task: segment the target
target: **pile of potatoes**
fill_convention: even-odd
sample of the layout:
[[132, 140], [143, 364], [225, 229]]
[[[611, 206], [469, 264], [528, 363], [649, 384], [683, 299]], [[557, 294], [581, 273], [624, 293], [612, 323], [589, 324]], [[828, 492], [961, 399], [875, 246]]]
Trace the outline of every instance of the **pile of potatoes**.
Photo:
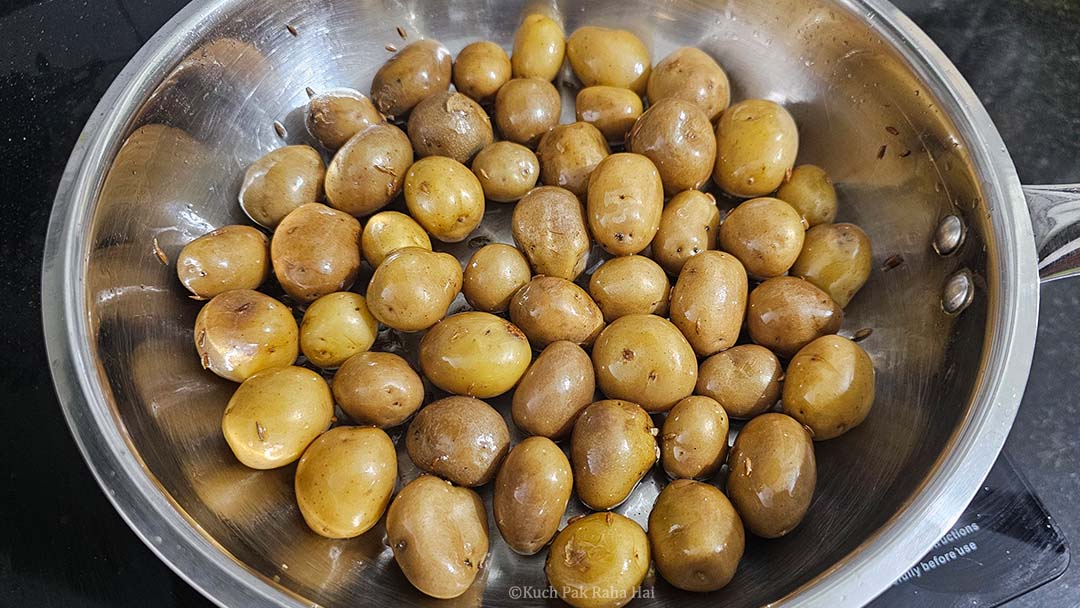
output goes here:
[[[793, 117], [778, 103], [756, 98], [731, 104], [727, 75], [714, 59], [697, 48], [678, 49], [653, 66], [647, 47], [631, 32], [585, 26], [566, 38], [560, 24], [540, 14], [523, 19], [510, 56], [492, 41], [469, 43], [454, 60], [443, 45], [427, 38], [407, 45], [376, 72], [368, 96], [345, 88], [312, 96], [307, 129], [322, 148], [290, 144], [255, 161], [245, 174], [238, 202], [259, 227], [225, 226], [187, 244], [176, 263], [180, 281], [203, 305], [192, 336], [204, 368], [239, 385], [223, 412], [223, 436], [241, 463], [259, 470], [296, 465], [295, 490], [300, 513], [314, 532], [330, 538], [356, 538], [385, 517], [387, 542], [407, 579], [423, 593], [439, 598], [458, 597], [473, 584], [489, 553], [487, 508], [473, 488], [493, 483], [493, 520], [510, 549], [530, 555], [550, 547], [545, 570], [553, 589], [574, 606], [620, 606], [629, 601], [652, 565], [672, 586], [691, 591], [715, 591], [731, 581], [744, 551], [745, 531], [770, 539], [796, 529], [812, 501], [816, 480], [814, 442], [835, 438], [862, 423], [874, 400], [874, 366], [859, 344], [838, 335], [845, 309], [871, 271], [871, 242], [857, 226], [836, 222], [837, 194], [822, 168], [795, 164], [799, 134]], [[477, 249], [465, 267], [438, 245], [467, 240], [484, 219], [486, 204], [512, 204], [512, 244], [492, 243]], [[613, 511], [658, 462], [672, 480], [659, 494], [645, 529]], [[397, 354], [371, 350], [384, 330], [423, 333], [413, 364]], [[385, 430], [407, 424], [401, 439], [412, 462], [425, 473], [398, 490], [396, 446]], [[563, 125], [556, 79], [577, 87], [576, 122]], [[562, 523], [572, 494], [594, 513]], [[724, 218], [711, 184], [736, 206]], [[507, 413], [483, 401], [512, 393]], [[513, 446], [504, 413], [527, 438]], [[459, 293], [471, 310], [446, 316]], [[746, 420], [729, 449], [731, 419]], [[586, 272], [595, 244], [604, 262]], [[368, 285], [355, 285], [365, 263], [371, 267]], [[577, 83], [561, 69], [567, 60]]]

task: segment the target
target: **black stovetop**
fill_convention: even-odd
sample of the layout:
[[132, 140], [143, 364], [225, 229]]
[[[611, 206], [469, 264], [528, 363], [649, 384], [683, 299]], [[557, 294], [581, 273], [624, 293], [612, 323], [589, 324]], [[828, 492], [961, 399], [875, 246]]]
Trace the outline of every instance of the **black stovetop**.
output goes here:
[[[51, 202], [69, 152], [94, 105], [126, 61], [185, 2], [181, 0], [0, 0], [0, 299], [0, 426], [0, 606], [104, 606], [205, 607], [211, 604], [169, 571], [136, 537], [113, 510], [83, 462], [67, 430], [51, 384], [40, 321], [40, 263]], [[975, 89], [997, 123], [1025, 183], [1080, 182], [1080, 3], [1076, 0], [898, 0], [898, 4], [942, 47]], [[1080, 338], [1080, 284], [1080, 280], [1053, 283], [1042, 289], [1041, 320], [1035, 360], [1023, 404], [1006, 446], [1008, 458], [1028, 481], [1067, 539], [1080, 540]], [[1007, 547], [1014, 540], [1038, 548], [1047, 559], [1040, 580], [1060, 571], [1068, 557], [1059, 541], [1032, 527], [1038, 520], [1011, 522], [977, 503], [959, 526], [997, 521], [1009, 532], [983, 542]], [[936, 602], [954, 586], [967, 585], [966, 605], [985, 605], [1006, 599], [988, 592], [1007, 575], [996, 571], [981, 578], [945, 577], [933, 587], [894, 588], [885, 599], [895, 598], [893, 605], [952, 605]], [[1080, 604], [1080, 567], [1075, 566], [1056, 579], [1008, 603], [1009, 607], [1071, 608]], [[1039, 505], [1024, 493], [995, 493], [994, 487], [1020, 487], [1003, 459], [978, 499], [1036, 513]], [[969, 549], [970, 539], [959, 533], [927, 560], [949, 559], [949, 551]], [[926, 575], [922, 583], [935, 580], [928, 561]], [[1018, 576], [1024, 562], [1008, 570]]]

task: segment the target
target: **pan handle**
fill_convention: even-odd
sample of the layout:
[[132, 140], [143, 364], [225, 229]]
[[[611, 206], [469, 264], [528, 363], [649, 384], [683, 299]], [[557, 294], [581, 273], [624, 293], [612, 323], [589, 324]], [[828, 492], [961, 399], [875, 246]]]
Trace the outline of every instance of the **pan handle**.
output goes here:
[[1030, 213], [1039, 262], [1040, 279], [1043, 283], [1080, 274], [1080, 184], [1066, 185], [1043, 185], [1023, 187]]

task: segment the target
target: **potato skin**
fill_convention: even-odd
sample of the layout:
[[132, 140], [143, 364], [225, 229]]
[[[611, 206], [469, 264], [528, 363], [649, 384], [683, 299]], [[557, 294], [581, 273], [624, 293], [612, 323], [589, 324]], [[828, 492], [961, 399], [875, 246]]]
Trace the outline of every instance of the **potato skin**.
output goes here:
[[532, 353], [528, 340], [522, 332], [510, 322], [489, 313], [472, 311], [451, 315], [433, 326], [422, 339], [419, 346], [419, 361], [422, 372], [435, 386], [452, 393], [481, 398], [491, 398], [502, 394], [514, 387], [531, 362]]
[[467, 301], [476, 310], [492, 313], [502, 313], [508, 310], [511, 298], [517, 291], [531, 280], [531, 270], [528, 262], [517, 248], [500, 243], [492, 243], [481, 248], [472, 255], [464, 271], [463, 292]]
[[361, 425], [372, 425], [382, 428], [389, 428], [402, 424], [420, 408], [424, 398], [424, 386], [420, 377], [402, 357], [391, 353], [367, 351], [352, 356], [338, 369], [333, 378], [332, 389], [336, 402], [353, 421]]
[[792, 116], [781, 106], [768, 100], [752, 99], [733, 104], [722, 113], [716, 127], [717, 154], [713, 177], [717, 185], [730, 195], [746, 198], [765, 196], [777, 189], [793, 166], [798, 149], [798, 131]]
[[652, 104], [666, 98], [679, 99], [696, 104], [705, 114], [710, 121], [715, 121], [730, 103], [730, 84], [726, 73], [714, 59], [703, 51], [695, 47], [684, 47], [674, 51], [659, 62], [651, 71], [647, 86], [647, 95]]
[[421, 409], [412, 420], [406, 433], [406, 448], [410, 458], [418, 468], [442, 477], [462, 486], [473, 487], [485, 484], [493, 478], [509, 447], [509, 430], [500, 414], [483, 401], [471, 397], [453, 396], [436, 401]]
[[663, 424], [660, 435], [661, 463], [668, 476], [674, 478], [705, 479], [714, 475], [725, 461], [728, 448], [729, 419], [722, 406], [711, 398], [702, 396], [690, 396], [679, 401], [670, 411]]
[[556, 537], [551, 546], [545, 565], [545, 572], [550, 585], [566, 603], [576, 608], [618, 608], [630, 602], [648, 573], [650, 560], [649, 540], [639, 525], [631, 519], [613, 512], [589, 514], [568, 524]]
[[510, 316], [513, 323], [523, 331], [535, 349], [542, 349], [553, 342], [563, 340], [586, 346], [591, 345], [604, 326], [602, 313], [587, 293], [574, 283], [561, 278], [541, 275], [534, 278], [514, 295], [510, 305]]
[[789, 364], [783, 392], [784, 411], [811, 430], [812, 438], [816, 441], [828, 440], [843, 434], [862, 423], [870, 412], [875, 396], [875, 371], [871, 359], [859, 345], [843, 337], [830, 335], [820, 337], [801, 349]]
[[601, 132], [588, 122], [576, 122], [555, 126], [541, 137], [537, 150], [537, 156], [540, 162], [542, 180], [544, 184], [562, 187], [570, 191], [580, 199], [584, 199], [587, 193], [588, 181], [589, 176], [599, 162], [610, 153], [606, 140]]
[[781, 357], [790, 358], [802, 347], [819, 337], [838, 332], [843, 322], [843, 311], [826, 293], [803, 279], [785, 276], [767, 280], [756, 287], [748, 297], [747, 324], [751, 339], [756, 343], [768, 348]]
[[432, 249], [431, 241], [427, 233], [417, 222], [407, 215], [396, 211], [382, 211], [370, 217], [364, 226], [361, 237], [361, 247], [364, 258], [373, 269], [378, 267], [389, 254], [398, 249], [406, 247], [417, 247], [428, 250]]
[[384, 123], [370, 126], [352, 137], [335, 154], [326, 172], [325, 187], [328, 205], [357, 217], [371, 214], [383, 208], [402, 191], [406, 172], [414, 160], [413, 148], [407, 135], [393, 124]]
[[494, 115], [496, 124], [504, 139], [535, 149], [542, 135], [558, 124], [561, 113], [561, 97], [558, 91], [549, 81], [536, 78], [514, 78], [502, 86], [496, 96]]
[[762, 197], [743, 202], [730, 213], [720, 226], [719, 241], [721, 248], [738, 258], [751, 276], [769, 278], [779, 276], [787, 272], [797, 259], [804, 243], [806, 228], [801, 217], [791, 206], [776, 198]]
[[429, 328], [443, 318], [462, 286], [462, 271], [457, 259], [448, 254], [414, 247], [406, 247], [392, 252], [375, 271], [367, 290], [367, 302], [372, 315], [385, 325], [404, 332], [415, 332]]
[[362, 295], [351, 292], [337, 292], [321, 297], [310, 305], [305, 312], [300, 327], [300, 344], [302, 352], [314, 364], [323, 368], [336, 368], [353, 355], [367, 350], [373, 345], [378, 333], [378, 322], [371, 314]]
[[565, 34], [560, 24], [545, 15], [531, 14], [524, 17], [515, 34], [510, 62], [513, 78], [536, 78], [548, 81], [554, 80], [562, 66], [565, 54]]
[[422, 100], [435, 93], [447, 90], [452, 80], [452, 61], [450, 52], [435, 39], [422, 39], [407, 45], [381, 66], [373, 78], [371, 88], [371, 99], [382, 114], [392, 118], [403, 118]]
[[299, 353], [297, 324], [289, 308], [269, 296], [250, 290], [231, 290], [218, 295], [203, 306], [196, 318], [193, 333], [196, 349], [204, 368], [227, 380], [240, 383], [258, 372], [275, 367], [291, 365]]
[[807, 222], [810, 227], [820, 224], [833, 222], [836, 216], [838, 207], [836, 191], [831, 180], [824, 170], [814, 165], [807, 164], [795, 167], [777, 191], [775, 196], [791, 205]]
[[572, 492], [573, 482], [570, 464], [560, 448], [548, 438], [534, 436], [526, 438], [512, 449], [501, 466], [495, 481], [492, 503], [495, 521], [503, 537], [512, 550], [522, 555], [532, 555], [541, 550], [556, 533]]
[[664, 270], [652, 260], [643, 256], [633, 255], [609, 259], [601, 264], [590, 277], [589, 293], [603, 313], [605, 322], [610, 323], [620, 317], [630, 314], [654, 314], [662, 317], [667, 314], [670, 288], [670, 283]]
[[511, 78], [511, 62], [505, 51], [495, 43], [490, 41], [477, 41], [465, 46], [459, 53], [453, 64], [452, 72], [454, 86], [458, 91], [480, 103], [491, 103], [499, 88]]
[[526, 147], [510, 141], [499, 141], [485, 147], [477, 154], [470, 167], [480, 182], [487, 199], [502, 203], [516, 202], [533, 189], [540, 175], [539, 161], [533, 151]]
[[651, 59], [648, 49], [640, 39], [629, 31], [592, 26], [583, 26], [573, 32], [567, 40], [566, 51], [567, 57], [574, 72], [585, 87], [604, 85], [629, 89], [640, 95], [644, 93], [650, 75]]
[[687, 259], [700, 252], [716, 249], [720, 222], [720, 213], [713, 195], [696, 190], [688, 190], [677, 194], [665, 205], [661, 217], [658, 230], [652, 242], [652, 257], [667, 272], [676, 275], [680, 273]]
[[595, 375], [590, 357], [579, 345], [566, 341], [556, 341], [547, 346], [534, 361], [519, 382], [512, 399], [512, 415], [515, 425], [524, 433], [546, 437], [558, 441], [568, 437], [579, 414], [593, 402], [595, 391]]
[[712, 126], [706, 114], [695, 104], [680, 99], [666, 98], [655, 102], [641, 115], [628, 135], [628, 151], [649, 157], [659, 171], [666, 194], [671, 195], [687, 190], [698, 190], [709, 181], [716, 158], [716, 141]]
[[254, 222], [266, 228], [273, 229], [293, 210], [305, 204], [317, 202], [323, 196], [323, 186], [326, 169], [321, 156], [315, 149], [305, 145], [294, 145], [273, 150], [254, 162], [246, 171], [239, 194], [239, 205]]
[[354, 283], [360, 267], [360, 223], [352, 216], [320, 204], [312, 203], [294, 210], [280, 223], [271, 240], [271, 257], [275, 274], [283, 289], [293, 298], [303, 303], [309, 303], [328, 293], [348, 290]]
[[531, 191], [522, 198], [515, 207], [512, 218], [512, 232], [514, 240], [527, 259], [535, 274], [557, 277], [573, 281], [584, 272], [591, 244], [582, 206], [576, 197], [570, 191], [554, 186], [542, 186]]
[[328, 150], [337, 150], [356, 134], [372, 125], [384, 123], [385, 120], [368, 97], [357, 91], [350, 89], [334, 89], [316, 95], [309, 100], [306, 118], [306, 126], [309, 134]]
[[577, 120], [593, 124], [605, 137], [610, 144], [623, 144], [628, 133], [643, 112], [643, 104], [639, 95], [628, 89], [606, 86], [593, 86], [580, 89], [575, 100], [575, 112]]
[[767, 348], [752, 343], [729, 348], [710, 357], [700, 364], [695, 393], [715, 399], [733, 419], [747, 419], [768, 411], [779, 400], [784, 372], [777, 357]]
[[808, 231], [800, 254], [791, 268], [791, 274], [804, 278], [826, 292], [841, 308], [845, 308], [855, 294], [863, 287], [872, 270], [872, 249], [869, 237], [855, 224], [842, 223], [838, 224], [819, 224]]
[[697, 379], [697, 359], [689, 343], [671, 322], [655, 315], [632, 314], [619, 318], [600, 333], [593, 348], [592, 357], [599, 388], [610, 399], [632, 399], [649, 413], [669, 411], [677, 402], [692, 393]]
[[480, 150], [493, 142], [493, 128], [486, 112], [476, 101], [459, 92], [443, 91], [426, 98], [413, 109], [408, 120], [408, 135], [417, 157], [446, 156], [464, 164], [469, 163]]
[[748, 283], [747, 274], [741, 263], [735, 257], [720, 251], [705, 251], [687, 259], [672, 290], [669, 311], [671, 322], [683, 333], [697, 355], [708, 356], [734, 345], [738, 339], [746, 311]]
[[610, 510], [624, 502], [645, 475], [657, 461], [658, 451], [655, 436], [657, 432], [648, 414], [639, 406], [632, 402], [617, 400], [606, 400], [593, 403], [582, 412], [575, 423], [571, 439], [570, 452], [577, 497], [592, 510]]
[[453, 243], [462, 241], [473, 232], [483, 219], [485, 206], [484, 192], [478, 179], [466, 166], [451, 158], [442, 156], [430, 156], [417, 161], [409, 168], [405, 178], [404, 195], [410, 215], [434, 237], [442, 242]]
[[645, 156], [629, 153], [617, 153], [609, 156], [599, 163], [590, 176], [587, 197], [587, 212], [590, 231], [598, 243], [611, 254], [617, 256], [637, 254], [648, 247], [659, 228], [660, 217], [663, 211], [664, 191], [660, 175], [653, 163]]
[[228, 225], [217, 229], [190, 242], [181, 250], [176, 263], [176, 268], [179, 280], [191, 293], [200, 298], [208, 299], [226, 291], [237, 289], [256, 289], [270, 276], [271, 264], [268, 238], [260, 231], [250, 226]]

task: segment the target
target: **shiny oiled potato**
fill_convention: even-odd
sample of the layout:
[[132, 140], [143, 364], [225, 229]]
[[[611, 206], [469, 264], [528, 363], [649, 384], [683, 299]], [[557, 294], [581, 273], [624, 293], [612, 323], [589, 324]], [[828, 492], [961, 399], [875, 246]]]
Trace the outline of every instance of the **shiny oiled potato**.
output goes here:
[[719, 229], [719, 246], [740, 260], [750, 275], [760, 278], [769, 278], [779, 276], [787, 272], [798, 257], [802, 249], [806, 230], [802, 219], [791, 206], [776, 198], [762, 197], [743, 202], [725, 218]]
[[595, 375], [590, 357], [579, 345], [566, 341], [557, 341], [548, 345], [534, 361], [519, 382], [513, 395], [511, 412], [514, 423], [524, 433], [546, 437], [556, 441], [568, 437], [579, 414], [593, 402], [595, 390]]
[[268, 238], [261, 232], [249, 226], [229, 225], [217, 229], [192, 241], [183, 247], [177, 259], [176, 267], [179, 280], [190, 292], [199, 298], [208, 299], [226, 291], [237, 289], [256, 289], [269, 277], [271, 266]]
[[499, 243], [494, 243], [485, 246], [475, 252], [464, 270], [463, 285], [463, 293], [466, 299], [474, 309], [491, 313], [502, 313], [508, 310], [511, 298], [517, 291], [531, 280], [531, 272], [528, 262], [517, 248]]
[[196, 348], [204, 368], [227, 380], [242, 382], [259, 371], [292, 364], [298, 356], [298, 328], [290, 309], [276, 300], [259, 292], [248, 290], [233, 290], [218, 295], [203, 306], [196, 319], [193, 332]]
[[713, 355], [700, 364], [695, 393], [715, 399], [732, 418], [747, 419], [768, 411], [779, 400], [781, 382], [784, 372], [777, 357], [768, 349], [755, 344], [747, 344], [733, 347]]
[[397, 53], [378, 70], [373, 78], [371, 88], [371, 98], [378, 110], [383, 114], [393, 118], [402, 118], [422, 100], [435, 93], [447, 90], [452, 80], [452, 62], [450, 52], [437, 40], [425, 39], [410, 44]]
[[776, 277], [760, 284], [751, 292], [748, 300], [747, 325], [751, 339], [782, 357], [791, 357], [805, 345], [822, 336], [838, 332], [843, 322], [843, 310], [824, 292], [809, 282], [797, 277]]
[[720, 212], [712, 195], [695, 190], [687, 190], [674, 196], [665, 206], [660, 219], [659, 228], [652, 242], [652, 256], [667, 272], [677, 275], [689, 258], [701, 252], [716, 249], [718, 232], [720, 223]]
[[742, 521], [729, 500], [720, 490], [710, 484], [681, 479], [668, 484], [657, 498], [649, 517], [648, 534], [653, 559], [661, 576], [674, 586], [687, 591], [700, 592], [715, 591], [727, 585], [734, 576], [745, 548], [745, 534]]
[[294, 145], [273, 150], [256, 161], [247, 169], [239, 194], [239, 205], [253, 221], [264, 227], [273, 229], [293, 210], [305, 204], [317, 202], [322, 196], [324, 179], [326, 171], [322, 158], [315, 149], [305, 145]]
[[355, 282], [360, 266], [360, 224], [353, 216], [320, 204], [313, 203], [302, 206], [291, 213], [280, 223], [271, 240], [271, 257], [275, 274], [282, 287], [290, 296], [303, 303], [309, 303], [326, 294], [347, 290]]
[[511, 59], [512, 73], [514, 78], [536, 78], [548, 81], [553, 81], [563, 64], [565, 53], [565, 34], [560, 24], [547, 16], [539, 14], [530, 14], [523, 19], [515, 35]]
[[663, 424], [660, 435], [661, 463], [666, 473], [672, 478], [701, 479], [712, 477], [719, 469], [727, 456], [729, 423], [728, 417], [722, 406], [711, 398], [702, 396], [690, 396], [679, 401], [670, 411]]
[[511, 390], [531, 363], [532, 353], [528, 340], [522, 332], [511, 323], [490, 313], [472, 311], [455, 314], [439, 322], [426, 333], [419, 345], [419, 361], [422, 373], [436, 386], [448, 392], [481, 398], [495, 397]]
[[587, 200], [587, 211], [590, 230], [599, 244], [610, 253], [617, 256], [639, 253], [649, 245], [658, 230], [664, 202], [664, 190], [660, 175], [653, 163], [645, 156], [629, 153], [618, 153], [609, 156], [599, 163], [590, 176]]
[[835, 219], [838, 205], [836, 192], [832, 182], [823, 169], [813, 165], [800, 165], [795, 168], [776, 192], [776, 197], [790, 204], [807, 222], [809, 226], [831, 222]]
[[496, 43], [489, 41], [478, 41], [465, 46], [459, 53], [453, 65], [453, 82], [456, 90], [481, 103], [492, 102], [499, 88], [511, 78], [511, 62], [505, 51]]
[[465, 593], [474, 581], [487, 556], [489, 546], [487, 518], [481, 499], [476, 493], [466, 488], [455, 487], [448, 482], [429, 475], [423, 475], [406, 485], [395, 498], [388, 509], [386, 523], [387, 541], [401, 570], [412, 585], [429, 596], [444, 599], [457, 597]]
[[810, 505], [816, 485], [816, 465], [813, 442], [807, 430], [795, 419], [781, 413], [766, 413], [749, 421], [738, 434], [732, 447], [728, 463], [727, 494], [746, 527], [755, 535], [765, 538], [781, 537], [792, 531], [802, 520]]
[[589, 295], [577, 285], [567, 280], [551, 276], [537, 276], [515, 294], [511, 301], [509, 312], [512, 322], [523, 331], [534, 348], [541, 349], [555, 341], [564, 340], [581, 345], [591, 345], [604, 326], [603, 315]]
[[466, 166], [451, 158], [440, 156], [431, 156], [415, 162], [407, 172], [404, 188], [405, 201], [411, 216], [433, 236], [440, 241], [452, 243], [464, 240], [480, 224], [484, 214], [484, 192], [475, 175]]
[[327, 170], [325, 185], [328, 205], [355, 216], [368, 215], [384, 207], [402, 191], [406, 172], [414, 160], [413, 149], [408, 136], [393, 124], [376, 124], [354, 135], [334, 156]]
[[602, 133], [588, 122], [576, 122], [569, 124], [555, 126], [541, 138], [536, 153], [540, 163], [543, 184], [562, 187], [573, 193], [580, 199], [584, 199], [587, 192], [589, 176], [599, 162], [611, 153]]
[[382, 211], [370, 217], [365, 224], [361, 237], [361, 246], [364, 259], [374, 268], [378, 267], [389, 253], [405, 247], [417, 247], [429, 250], [433, 249], [427, 232], [417, 222], [407, 215], [396, 211]]
[[610, 512], [587, 515], [568, 524], [556, 537], [552, 544], [544, 567], [549, 584], [563, 601], [576, 608], [618, 608], [630, 602], [648, 573], [650, 560], [650, 550], [647, 536], [638, 524], [625, 516]]
[[370, 312], [363, 296], [352, 292], [337, 292], [320, 297], [306, 309], [300, 327], [300, 342], [301, 350], [311, 363], [323, 368], [335, 368], [354, 355], [368, 350], [375, 341], [378, 331], [378, 322]]
[[608, 86], [594, 86], [581, 89], [575, 98], [575, 111], [577, 120], [592, 123], [605, 137], [611, 143], [623, 143], [627, 134], [643, 112], [643, 102], [638, 94], [628, 89]]
[[369, 126], [386, 121], [368, 97], [357, 91], [350, 89], [335, 89], [318, 94], [310, 99], [306, 119], [306, 126], [309, 132], [321, 145], [330, 150], [337, 150], [355, 135]]
[[637, 121], [627, 136], [628, 151], [648, 157], [653, 162], [660, 174], [665, 192], [671, 195], [687, 190], [699, 189], [707, 183], [712, 173], [716, 155], [716, 141], [712, 126], [706, 114], [695, 104], [680, 99], [666, 98], [653, 103]]
[[705, 114], [710, 121], [715, 120], [730, 104], [730, 84], [726, 73], [714, 59], [702, 50], [694, 47], [684, 47], [674, 51], [658, 63], [651, 72], [647, 86], [647, 95], [651, 103], [655, 104], [662, 99], [671, 98], [683, 100], [697, 105]]
[[838, 436], [861, 424], [871, 409], [875, 395], [875, 374], [872, 360], [859, 345], [843, 337], [832, 335], [816, 339], [798, 352], [788, 366], [783, 392], [783, 411], [810, 429], [814, 441], [827, 440]]
[[382, 323], [399, 331], [412, 332], [427, 329], [443, 318], [462, 286], [462, 270], [458, 260], [449, 254], [413, 247], [406, 247], [389, 254], [374, 272], [366, 293], [369, 310]]
[[835, 224], [820, 224], [807, 231], [801, 252], [791, 268], [791, 274], [805, 279], [822, 289], [843, 309], [868, 279], [872, 268], [872, 249], [869, 237], [857, 225], [845, 223]]
[[704, 251], [686, 261], [671, 292], [669, 312], [672, 323], [683, 333], [697, 355], [707, 356], [733, 346], [738, 339], [746, 309], [747, 301], [748, 281], [746, 272], [742, 265], [735, 257], [721, 251]]
[[495, 480], [492, 502], [495, 522], [508, 546], [517, 553], [531, 555], [541, 550], [556, 533], [572, 492], [573, 481], [570, 463], [560, 448], [549, 439], [542, 437], [528, 437], [512, 449], [501, 466]]
[[496, 96], [494, 115], [498, 130], [506, 140], [534, 148], [542, 135], [558, 124], [561, 111], [561, 97], [558, 91], [549, 81], [536, 78], [514, 78], [502, 86]]
[[459, 485], [473, 487], [485, 484], [493, 478], [509, 447], [509, 432], [501, 415], [483, 401], [469, 397], [451, 396], [434, 402], [421, 409], [410, 423], [406, 435], [406, 448], [411, 460], [421, 469], [445, 478]]
[[488, 115], [476, 101], [459, 92], [444, 91], [432, 95], [419, 103], [411, 112], [408, 122], [408, 135], [417, 156], [424, 157], [437, 155], [451, 158], [461, 163], [468, 163], [482, 149], [493, 142], [493, 129]]
[[574, 72], [585, 87], [600, 85], [619, 87], [629, 89], [640, 95], [645, 92], [651, 69], [651, 59], [648, 49], [640, 39], [629, 31], [592, 26], [584, 26], [574, 31], [567, 40], [566, 49], [567, 57]]
[[652, 260], [643, 256], [633, 255], [609, 259], [601, 264], [591, 276], [589, 284], [589, 293], [602, 311], [605, 322], [610, 323], [620, 317], [630, 314], [652, 314], [663, 316], [667, 314], [670, 283], [664, 270]]
[[391, 353], [367, 351], [351, 357], [338, 369], [333, 378], [332, 388], [335, 401], [351, 419], [358, 424], [389, 428], [401, 424], [420, 408], [424, 398], [424, 386], [420, 377], [402, 357]]
[[722, 113], [716, 128], [717, 153], [713, 179], [725, 192], [734, 196], [748, 198], [768, 195], [779, 187], [793, 166], [798, 149], [798, 130], [792, 117], [783, 107], [771, 101], [754, 99], [743, 101], [732, 105]]
[[290, 464], [300, 457], [309, 444], [330, 426], [334, 410], [333, 398], [325, 381], [313, 371], [294, 366], [268, 368], [250, 377], [241, 384], [227, 404], [222, 419], [222, 429], [224, 438], [239, 461], [251, 469], [272, 469]]
[[574, 475], [574, 483], [578, 498], [592, 510], [607, 510], [617, 507], [626, 499], [659, 458], [655, 436], [657, 431], [646, 411], [631, 401], [605, 400], [593, 403], [582, 412], [575, 423], [571, 439], [570, 452]]
[[533, 151], [519, 144], [508, 141], [500, 141], [489, 145], [480, 151], [474, 159], [471, 167], [480, 182], [486, 198], [498, 202], [515, 202], [533, 189], [540, 175], [539, 161]]
[[582, 206], [579, 200], [569, 191], [555, 186], [542, 186], [531, 191], [521, 199], [515, 207], [512, 218], [512, 232], [514, 240], [528, 260], [535, 274], [557, 277], [573, 281], [585, 270], [591, 244]]
[[297, 466], [294, 485], [298, 506], [305, 521], [312, 530], [323, 536], [336, 539], [353, 538], [371, 529], [381, 517], [389, 504], [397, 478], [397, 458], [394, 444], [384, 431], [369, 427], [337, 427], [324, 433], [307, 448]]
[[697, 359], [689, 343], [671, 322], [655, 315], [633, 314], [619, 318], [601, 332], [594, 345], [592, 355], [598, 384], [602, 392], [610, 399], [630, 400], [641, 405], [647, 412], [661, 412], [670, 410], [678, 401], [692, 394], [697, 378]]

